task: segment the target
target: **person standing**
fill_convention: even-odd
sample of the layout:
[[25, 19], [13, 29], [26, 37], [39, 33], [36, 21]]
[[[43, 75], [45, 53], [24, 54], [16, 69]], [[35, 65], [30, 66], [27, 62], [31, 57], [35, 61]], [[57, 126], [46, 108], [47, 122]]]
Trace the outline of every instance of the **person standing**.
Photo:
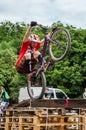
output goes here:
[[85, 87], [83, 94], [83, 99], [86, 99], [86, 89]]
[[1, 87], [0, 90], [1, 93], [0, 94], [1, 102], [0, 107], [2, 112], [4, 112], [9, 105], [9, 100], [10, 98], [6, 90], [4, 89], [6, 88]]

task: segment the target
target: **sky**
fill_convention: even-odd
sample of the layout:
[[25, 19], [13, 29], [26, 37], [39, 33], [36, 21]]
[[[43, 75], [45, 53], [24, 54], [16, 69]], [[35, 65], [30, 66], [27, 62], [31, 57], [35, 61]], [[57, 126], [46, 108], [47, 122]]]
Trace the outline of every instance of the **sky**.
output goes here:
[[86, 0], [0, 0], [0, 22], [9, 21], [14, 22], [12, 23], [21, 22], [28, 23], [28, 24], [32, 21], [37, 21], [37, 23], [42, 24], [46, 26], [48, 25], [49, 26], [56, 22], [61, 21], [64, 25], [68, 24], [78, 28], [86, 29]]

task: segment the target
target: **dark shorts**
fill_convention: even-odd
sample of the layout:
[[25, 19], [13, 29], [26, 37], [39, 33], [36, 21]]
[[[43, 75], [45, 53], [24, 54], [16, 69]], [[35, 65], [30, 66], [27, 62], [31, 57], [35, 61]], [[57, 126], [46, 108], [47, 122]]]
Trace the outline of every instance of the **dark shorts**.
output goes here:
[[16, 69], [18, 73], [25, 74], [27, 71], [26, 64], [25, 60], [26, 61], [25, 57], [23, 57], [20, 62], [16, 65], [15, 66]]
[[[27, 74], [28, 73], [27, 70], [26, 59], [27, 58], [23, 57], [20, 62], [16, 65], [15, 66], [18, 73], [23, 74]], [[31, 62], [31, 67], [33, 71], [35, 64], [38, 62], [34, 59], [32, 59]]]

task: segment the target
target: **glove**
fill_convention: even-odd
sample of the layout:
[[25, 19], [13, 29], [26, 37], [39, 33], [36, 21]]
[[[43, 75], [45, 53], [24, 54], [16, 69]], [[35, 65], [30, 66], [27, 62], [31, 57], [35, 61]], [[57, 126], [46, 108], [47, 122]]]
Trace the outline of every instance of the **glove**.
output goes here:
[[33, 21], [32, 21], [30, 25], [32, 27], [37, 25], [37, 22]]
[[52, 28], [52, 32], [53, 32], [57, 29], [56, 28], [57, 27]]

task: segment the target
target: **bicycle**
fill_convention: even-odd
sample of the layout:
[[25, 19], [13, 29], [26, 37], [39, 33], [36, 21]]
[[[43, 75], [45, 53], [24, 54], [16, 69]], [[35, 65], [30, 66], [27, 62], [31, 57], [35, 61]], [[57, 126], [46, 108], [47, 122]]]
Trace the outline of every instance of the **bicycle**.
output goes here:
[[[71, 39], [70, 34], [67, 29], [63, 28], [53, 28], [51, 32], [50, 31], [50, 36], [49, 38], [46, 34], [44, 37], [44, 44], [43, 49], [41, 54], [43, 58], [42, 61], [42, 62], [36, 70], [35, 73], [32, 74], [30, 78], [28, 78], [27, 88], [28, 92], [29, 95], [31, 100], [33, 100], [42, 99], [45, 92], [46, 86], [46, 81], [45, 70], [48, 70], [54, 63], [55, 62], [62, 60], [67, 56], [70, 50], [71, 46]], [[45, 62], [46, 50], [48, 46], [50, 58], [49, 61], [48, 60], [46, 64]], [[38, 90], [36, 94], [36, 90], [39, 86], [39, 88], [40, 88], [38, 93]], [[46, 28], [42, 26], [41, 26], [41, 28]], [[35, 93], [34, 91], [35, 88]], [[57, 52], [56, 50], [57, 48]]]

